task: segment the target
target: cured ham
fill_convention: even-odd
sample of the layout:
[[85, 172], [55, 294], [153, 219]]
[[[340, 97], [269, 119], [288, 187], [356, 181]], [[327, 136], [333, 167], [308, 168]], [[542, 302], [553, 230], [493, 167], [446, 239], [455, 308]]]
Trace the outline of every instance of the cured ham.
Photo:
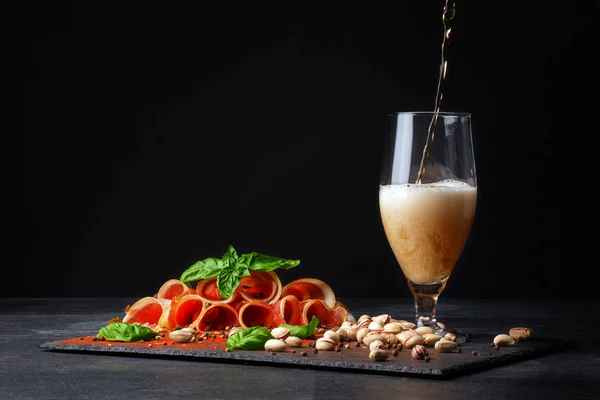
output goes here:
[[282, 291], [282, 284], [277, 274], [273, 271], [265, 272], [260, 272], [250, 271], [250, 276], [241, 277], [240, 284], [236, 291], [247, 301], [259, 300], [268, 303], [273, 303], [280, 299]]
[[171, 303], [167, 319], [167, 327], [172, 330], [178, 327], [182, 328], [187, 327], [195, 321], [204, 309], [205, 304], [202, 298], [196, 294], [191, 293], [189, 294], [183, 294], [174, 298]]
[[159, 290], [156, 296], [159, 299], [171, 300], [175, 297], [180, 295], [189, 290], [188, 286], [184, 284], [184, 283], [177, 279], [170, 279], [163, 284]]
[[301, 302], [302, 316], [302, 324], [308, 324], [312, 318], [313, 315], [318, 318], [321, 327], [326, 329], [339, 328], [348, 317], [348, 310], [344, 307], [338, 304], [335, 307], [331, 308], [326, 304], [324, 300], [316, 299], [312, 299]]
[[196, 293], [203, 299], [205, 303], [210, 304], [230, 304], [235, 302], [239, 298], [239, 294], [236, 290], [230, 297], [226, 299], [222, 299], [217, 285], [217, 277], [214, 278], [210, 278], [199, 281], [196, 287]]
[[132, 306], [127, 309], [125, 317], [123, 318], [123, 322], [132, 323], [153, 325], [157, 324], [164, 310], [161, 302], [156, 297], [144, 297], [135, 302]]
[[239, 325], [243, 328], [247, 328], [255, 326], [262, 326], [268, 328], [273, 327], [276, 316], [272, 308], [263, 301], [257, 300], [246, 302], [241, 306], [239, 312]]
[[304, 301], [314, 299], [323, 300], [327, 306], [331, 308], [335, 307], [336, 299], [333, 291], [330, 286], [321, 280], [312, 278], [303, 278], [292, 281], [285, 286], [282, 291], [282, 296], [292, 295], [298, 298], [301, 302]]
[[228, 326], [230, 327], [239, 326], [239, 321], [238, 312], [231, 306], [227, 304], [221, 303], [219, 304], [213, 304], [205, 308], [192, 324], [190, 326], [198, 331], [217, 330], [221, 330]]
[[283, 297], [276, 302], [271, 305], [272, 310], [273, 309], [276, 316], [275, 325], [285, 324], [294, 325], [302, 325], [302, 318], [300, 306], [300, 301], [294, 295], [288, 295]]
[[245, 276], [240, 279], [240, 283], [232, 295], [225, 300], [220, 297], [216, 277], [200, 280], [193, 289], [178, 279], [170, 279], [162, 285], [155, 296], [141, 298], [127, 309], [123, 322], [143, 325], [159, 331], [171, 331], [178, 328], [191, 327], [199, 331], [222, 330], [225, 326], [247, 328], [252, 326], [275, 327], [282, 324], [295, 325], [307, 325], [311, 320], [313, 315], [319, 319], [321, 328], [332, 328], [341, 326], [345, 320], [354, 319], [345, 306], [337, 301], [331, 287], [321, 280], [312, 278], [297, 279], [283, 286], [275, 271], [263, 272], [250, 271], [250, 276]]

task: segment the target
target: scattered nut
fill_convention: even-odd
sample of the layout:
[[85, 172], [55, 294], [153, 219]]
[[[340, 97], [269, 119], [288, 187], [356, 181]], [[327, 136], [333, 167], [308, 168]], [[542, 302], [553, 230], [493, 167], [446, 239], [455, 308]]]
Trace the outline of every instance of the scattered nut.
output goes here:
[[434, 329], [428, 326], [421, 326], [423, 327], [418, 327], [414, 329], [416, 332], [423, 336], [423, 335], [428, 334], [435, 334], [435, 333]]
[[493, 342], [495, 346], [500, 347], [506, 346], [510, 346], [514, 345], [515, 341], [515, 339], [509, 335], [505, 334], [499, 334], [494, 338]]
[[442, 339], [442, 336], [437, 334], [431, 333], [429, 334], [427, 334], [423, 335], [424, 340], [424, 344], [429, 346], [433, 346], [439, 341]]
[[458, 347], [459, 346], [455, 342], [447, 340], [443, 341], [444, 340], [439, 340], [435, 343], [434, 347], [436, 351], [443, 353], [451, 352], [457, 349]]
[[532, 336], [533, 332], [531, 329], [523, 327], [517, 327], [510, 329], [509, 334], [509, 336], [510, 336], [518, 342], [529, 338]]
[[264, 347], [266, 351], [273, 352], [279, 352], [284, 351], [286, 347], [286, 343], [283, 341], [279, 339], [270, 339], [265, 343]]
[[336, 343], [332, 340], [328, 338], [324, 337], [318, 339], [315, 344], [315, 349], [319, 350], [328, 351], [332, 351], [336, 348]]
[[372, 351], [378, 349], [384, 349], [385, 347], [384, 343], [380, 340], [373, 340], [369, 345], [369, 349]]
[[324, 338], [328, 338], [335, 342], [336, 344], [340, 342], [341, 338], [341, 337], [337, 332], [332, 330], [329, 330], [325, 332], [323, 336]]
[[369, 358], [373, 361], [382, 361], [386, 360], [389, 356], [389, 354], [387, 351], [379, 349], [375, 349], [375, 350], [370, 351]]
[[289, 336], [285, 339], [285, 343], [290, 347], [294, 348], [298, 348], [302, 346], [302, 340], [299, 338], [295, 336]]
[[456, 334], [452, 332], [447, 333], [444, 337], [445, 338], [452, 341], [456, 341]]
[[288, 328], [282, 327], [276, 327], [271, 330], [271, 335], [276, 339], [285, 340], [290, 334], [290, 332]]
[[191, 341], [194, 336], [191, 332], [180, 329], [181, 330], [176, 330], [169, 333], [169, 338], [174, 341], [180, 343], [186, 343], [190, 341]]
[[429, 355], [427, 350], [425, 346], [421, 345], [416, 345], [412, 348], [411, 353], [412, 357], [416, 359], [423, 359], [427, 360], [429, 359]]

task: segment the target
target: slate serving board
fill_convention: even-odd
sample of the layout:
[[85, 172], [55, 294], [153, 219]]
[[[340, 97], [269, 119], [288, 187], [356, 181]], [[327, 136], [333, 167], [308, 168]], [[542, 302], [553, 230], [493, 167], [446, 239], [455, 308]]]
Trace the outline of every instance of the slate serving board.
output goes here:
[[[313, 353], [308, 341], [304, 341], [303, 348], [279, 352], [274, 355], [265, 351], [246, 351], [238, 350], [227, 352], [223, 341], [210, 341], [165, 345], [159, 342], [131, 343], [112, 342], [109, 346], [106, 342], [93, 342], [90, 337], [80, 338], [80, 343], [76, 340], [61, 340], [44, 343], [39, 347], [52, 351], [121, 356], [131, 356], [233, 363], [330, 370], [344, 372], [366, 373], [444, 379], [488, 369], [565, 350], [574, 346], [571, 342], [554, 339], [534, 337], [510, 347], [505, 347], [495, 350], [491, 345], [494, 335], [479, 335], [460, 345], [461, 353], [438, 353], [433, 348], [429, 348], [430, 361], [412, 359], [409, 349], [402, 349], [396, 357], [390, 356], [386, 361], [374, 362], [368, 358], [369, 350], [363, 347], [357, 348], [351, 342], [349, 350], [344, 348], [338, 353], [334, 351]], [[303, 357], [302, 350], [307, 353]]]

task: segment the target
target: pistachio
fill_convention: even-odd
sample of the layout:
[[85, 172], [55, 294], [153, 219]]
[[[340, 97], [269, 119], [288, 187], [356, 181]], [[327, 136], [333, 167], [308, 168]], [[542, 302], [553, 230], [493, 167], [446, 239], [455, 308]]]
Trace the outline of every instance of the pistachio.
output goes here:
[[423, 336], [423, 335], [428, 334], [433, 334], [435, 333], [434, 329], [428, 326], [421, 326], [423, 327], [418, 327], [414, 329], [416, 332]]
[[335, 344], [339, 343], [341, 338], [339, 334], [335, 331], [333, 330], [329, 330], [324, 333], [323, 337], [328, 338], [334, 341], [335, 343]]
[[376, 340], [385, 341], [385, 337], [384, 335], [377, 332], [370, 332], [363, 338], [362, 342], [366, 345], [369, 346], [372, 342]]
[[416, 359], [423, 359], [427, 360], [429, 359], [429, 355], [427, 350], [425, 346], [421, 345], [416, 345], [412, 348], [411, 353], [412, 357]]
[[450, 332], [448, 332], [444, 337], [449, 340], [454, 341], [456, 341], [456, 335], [454, 333]]
[[170, 339], [176, 342], [181, 343], [186, 343], [190, 341], [194, 336], [191, 332], [182, 330], [180, 329], [181, 330], [176, 330], [169, 333], [169, 335]]
[[351, 328], [353, 324], [353, 323], [349, 321], [345, 321], [341, 324], [343, 325], [339, 328], [346, 328], [344, 329]]
[[377, 320], [373, 320], [368, 326], [368, 328], [370, 331], [381, 332], [383, 329], [383, 323]]
[[383, 326], [383, 331], [384, 333], [388, 333], [397, 334], [403, 331], [403, 328], [401, 324], [397, 322], [389, 322]]
[[414, 329], [416, 326], [416, 324], [405, 320], [399, 320], [398, 323], [400, 323], [404, 330]]
[[446, 331], [446, 327], [445, 324], [444, 324], [440, 322], [436, 322], [438, 327], [439, 327], [442, 332]]
[[323, 337], [318, 339], [315, 344], [315, 348], [318, 350], [327, 351], [331, 351], [335, 350], [336, 346], [336, 343], [331, 339]]
[[434, 346], [438, 341], [442, 339], [442, 336], [434, 333], [433, 334], [429, 333], [431, 334], [425, 334], [421, 336], [423, 336], [425, 345]]
[[493, 342], [496, 347], [510, 346], [514, 345], [515, 341], [515, 339], [509, 335], [505, 334], [499, 334], [494, 338]]
[[302, 340], [299, 338], [295, 336], [288, 336], [285, 340], [285, 342], [289, 347], [298, 348], [302, 346]]
[[192, 335], [196, 335], [197, 333], [197, 331], [193, 328], [185, 327], [187, 328], [183, 328], [179, 330], [181, 331], [188, 332], [192, 334]]
[[370, 332], [368, 328], [365, 327], [363, 328], [358, 329], [356, 337], [357, 337], [357, 341], [362, 342], [365, 336]]
[[375, 349], [375, 350], [370, 351], [369, 358], [373, 361], [382, 361], [386, 360], [389, 356], [389, 354], [387, 351], [379, 349]]
[[358, 322], [358, 329], [367, 328], [368, 328], [369, 324], [372, 322], [371, 319], [365, 319], [365, 320]]
[[457, 349], [458, 345], [454, 341], [444, 340], [438, 340], [435, 344], [434, 346], [435, 350], [442, 353], [451, 352]]
[[282, 340], [278, 339], [270, 339], [268, 340], [267, 340], [264, 346], [265, 350], [271, 352], [280, 352], [284, 351], [286, 347], [286, 343]]
[[365, 314], [360, 316], [357, 322], [359, 324], [364, 321], [367, 320], [369, 320], [370, 323], [371, 317], [371, 316]]
[[353, 327], [347, 330], [348, 334], [348, 338], [352, 341], [356, 341], [357, 339], [358, 328], [357, 327]]
[[510, 336], [518, 342], [530, 338], [534, 332], [530, 329], [525, 327], [514, 327], [516, 328], [511, 328], [509, 332], [509, 336]]
[[419, 335], [420, 334], [415, 334], [407, 339], [403, 344], [403, 347], [410, 349], [418, 345], [424, 345], [425, 342], [423, 336]]
[[372, 351], [378, 349], [385, 349], [385, 347], [384, 343], [380, 340], [373, 340], [369, 345], [369, 349]]
[[372, 318], [373, 321], [377, 321], [381, 322], [382, 325], [384, 325], [389, 322], [391, 318], [390, 315], [386, 314], [382, 314]]
[[384, 343], [391, 345], [395, 345], [400, 342], [396, 335], [389, 333], [383, 333], [383, 334], [385, 337]]
[[290, 332], [288, 328], [282, 327], [276, 327], [271, 330], [271, 335], [276, 339], [285, 340], [290, 334]]
[[349, 328], [345, 327], [342, 327], [335, 332], [340, 336], [340, 340], [345, 341], [348, 337], [348, 332]]

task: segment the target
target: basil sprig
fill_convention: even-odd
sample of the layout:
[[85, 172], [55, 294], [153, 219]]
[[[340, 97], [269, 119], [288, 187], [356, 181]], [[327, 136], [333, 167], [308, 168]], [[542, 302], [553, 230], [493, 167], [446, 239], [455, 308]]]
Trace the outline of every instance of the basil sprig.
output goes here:
[[131, 342], [143, 340], [154, 340], [157, 334], [151, 329], [143, 326], [121, 322], [115, 322], [101, 328], [96, 336], [97, 337], [101, 336], [110, 341], [114, 341]]
[[250, 271], [263, 272], [271, 271], [277, 269], [286, 270], [295, 267], [300, 264], [300, 260], [295, 260], [279, 258], [265, 255], [254, 252], [239, 256], [233, 247], [229, 246], [227, 252], [223, 255], [221, 259], [215, 258], [209, 258], [198, 261], [192, 265], [182, 273], [180, 280], [187, 284], [192, 282], [210, 278], [217, 277], [217, 285], [221, 298], [225, 299], [230, 297], [239, 285], [241, 277], [250, 276]]
[[316, 316], [313, 315], [311, 321], [308, 325], [299, 326], [295, 325], [281, 324], [278, 326], [288, 328], [291, 336], [295, 336], [302, 339], [309, 337], [313, 335], [315, 330], [319, 323], [319, 321]]
[[228, 338], [227, 343], [227, 347], [232, 350], [239, 348], [246, 350], [259, 350], [263, 349], [265, 344], [269, 339], [273, 339], [273, 337], [268, 329], [264, 327], [255, 326], [237, 332]]

